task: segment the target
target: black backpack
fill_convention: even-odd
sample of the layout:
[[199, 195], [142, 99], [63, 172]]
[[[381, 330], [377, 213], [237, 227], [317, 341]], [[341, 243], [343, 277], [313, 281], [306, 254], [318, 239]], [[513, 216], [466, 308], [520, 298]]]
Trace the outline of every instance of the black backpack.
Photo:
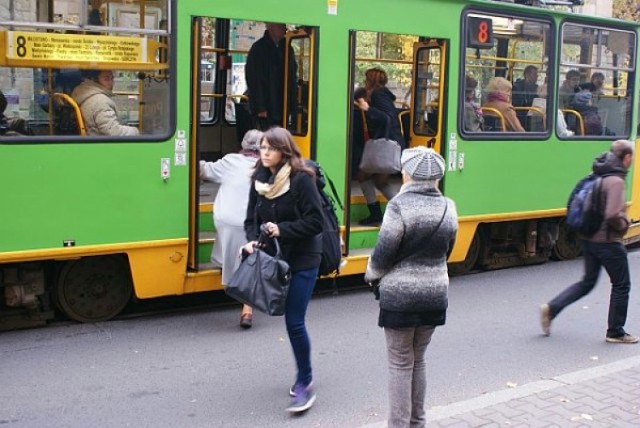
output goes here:
[[570, 195], [567, 206], [566, 224], [570, 230], [586, 237], [594, 235], [600, 228], [604, 219], [604, 209], [601, 196], [602, 176], [590, 174], [579, 181], [574, 188]]
[[[323, 276], [333, 274], [338, 275], [342, 256], [341, 246], [340, 229], [338, 218], [335, 211], [335, 202], [342, 210], [343, 207], [333, 183], [324, 173], [320, 165], [316, 162], [311, 160], [306, 160], [306, 166], [314, 170], [316, 174], [316, 184], [318, 188], [322, 205], [323, 219], [322, 244], [322, 256], [319, 271], [319, 275]], [[330, 185], [333, 196], [333, 198], [323, 191], [327, 183]]]

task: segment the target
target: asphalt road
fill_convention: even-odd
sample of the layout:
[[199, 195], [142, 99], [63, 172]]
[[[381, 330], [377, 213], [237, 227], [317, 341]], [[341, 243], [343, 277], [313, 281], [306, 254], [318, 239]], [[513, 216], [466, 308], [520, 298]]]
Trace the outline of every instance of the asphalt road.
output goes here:
[[[377, 325], [377, 307], [372, 295], [364, 289], [314, 297], [308, 313], [308, 327], [312, 336], [314, 375], [318, 396], [315, 406], [303, 416], [291, 417], [284, 410], [289, 401], [288, 389], [294, 379], [294, 364], [282, 319], [256, 314], [252, 330], [244, 331], [238, 327], [239, 306], [202, 310], [194, 310], [95, 324], [62, 323], [39, 329], [0, 333], [0, 427], [357, 427], [382, 421], [386, 416], [386, 360], [383, 332]], [[428, 407], [441, 406], [499, 390], [639, 355], [640, 345], [614, 345], [605, 343], [609, 287], [604, 272], [595, 291], [563, 312], [553, 324], [550, 338], [540, 334], [538, 306], [580, 276], [582, 260], [472, 274], [452, 279], [447, 325], [438, 329], [428, 350], [429, 362]], [[640, 335], [640, 251], [629, 254], [633, 281], [627, 331]]]

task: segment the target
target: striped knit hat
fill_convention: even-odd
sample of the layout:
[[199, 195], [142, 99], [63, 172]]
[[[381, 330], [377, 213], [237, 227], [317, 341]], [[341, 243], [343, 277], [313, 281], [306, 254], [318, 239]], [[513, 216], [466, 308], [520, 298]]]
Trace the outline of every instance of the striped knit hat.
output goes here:
[[443, 177], [445, 170], [445, 162], [441, 155], [440, 155], [432, 149], [422, 146], [418, 146], [406, 149], [402, 152], [401, 159], [402, 170], [409, 175], [413, 180], [420, 181], [432, 181], [437, 180]]

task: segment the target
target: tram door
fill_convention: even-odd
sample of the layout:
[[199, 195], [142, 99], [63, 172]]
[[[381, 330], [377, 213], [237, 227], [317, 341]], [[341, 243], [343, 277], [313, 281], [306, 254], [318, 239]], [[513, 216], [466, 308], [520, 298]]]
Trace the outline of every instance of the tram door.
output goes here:
[[[237, 152], [244, 133], [253, 127], [246, 88], [245, 67], [251, 44], [263, 36], [265, 29], [264, 24], [250, 20], [207, 17], [195, 17], [192, 22], [191, 82], [192, 82], [189, 106], [191, 111], [190, 146], [189, 237], [188, 269], [193, 270], [210, 269], [209, 257], [215, 236], [212, 220], [213, 202], [219, 186], [214, 183], [201, 183], [199, 179], [199, 160], [215, 161], [227, 154]], [[284, 119], [281, 125], [290, 131], [305, 157], [312, 158], [313, 124], [313, 89], [315, 84], [316, 28], [287, 25], [285, 64], [289, 64], [285, 77], [283, 96]]]
[[[314, 138], [312, 134], [314, 115], [313, 109], [314, 105], [316, 60], [316, 29], [312, 27], [300, 27], [292, 31], [288, 31], [286, 35], [287, 46], [291, 48], [286, 51], [286, 64], [294, 68], [295, 72], [285, 73], [285, 95], [284, 93], [286, 126], [293, 136], [304, 157], [308, 159], [312, 158], [312, 142]], [[293, 61], [291, 61], [290, 55], [293, 55]], [[293, 82], [288, 81], [293, 78]]]
[[443, 119], [446, 108], [446, 97], [444, 93], [445, 83], [445, 68], [447, 41], [431, 39], [427, 41], [422, 41], [414, 44], [414, 71], [412, 93], [412, 108], [406, 113], [410, 115], [410, 146], [422, 145], [432, 147], [437, 151], [441, 151], [444, 135]]

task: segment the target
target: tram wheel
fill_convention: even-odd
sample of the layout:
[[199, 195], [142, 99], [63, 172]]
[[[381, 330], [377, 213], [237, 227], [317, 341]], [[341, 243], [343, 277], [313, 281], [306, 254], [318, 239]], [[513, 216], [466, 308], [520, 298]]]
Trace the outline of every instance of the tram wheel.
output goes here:
[[574, 232], [569, 231], [564, 220], [562, 220], [559, 224], [558, 238], [553, 248], [552, 255], [551, 255], [554, 260], [568, 260], [576, 258], [581, 254], [582, 250], [579, 239]]
[[129, 267], [124, 258], [120, 256], [102, 256], [98, 257], [87, 257], [67, 262], [64, 266], [59, 276], [55, 293], [58, 306], [69, 318], [81, 322], [99, 322], [109, 320], [118, 314], [130, 300], [132, 293], [132, 282]]
[[463, 262], [449, 264], [448, 269], [450, 275], [461, 275], [469, 272], [475, 267], [479, 257], [481, 249], [481, 243], [480, 232], [476, 231], [467, 254]]

